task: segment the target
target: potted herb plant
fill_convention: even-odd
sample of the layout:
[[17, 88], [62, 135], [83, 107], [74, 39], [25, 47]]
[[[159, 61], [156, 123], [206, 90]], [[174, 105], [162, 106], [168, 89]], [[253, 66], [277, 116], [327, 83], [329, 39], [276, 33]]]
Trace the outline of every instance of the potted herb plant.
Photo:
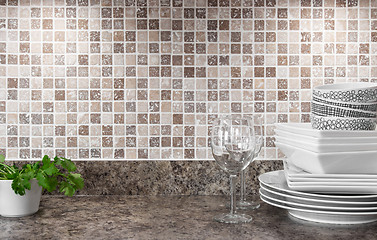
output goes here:
[[77, 170], [75, 164], [69, 159], [61, 157], [56, 157], [53, 159], [46, 155], [43, 157], [42, 161], [35, 162], [31, 164], [25, 164], [20, 167], [14, 165], [10, 166], [5, 163], [5, 157], [0, 154], [0, 215], [7, 217], [19, 217], [33, 214], [38, 211], [42, 192], [42, 189], [46, 189], [49, 193], [57, 189], [61, 192], [68, 196], [72, 196], [79, 189], [83, 189], [84, 181], [80, 174], [74, 172]]

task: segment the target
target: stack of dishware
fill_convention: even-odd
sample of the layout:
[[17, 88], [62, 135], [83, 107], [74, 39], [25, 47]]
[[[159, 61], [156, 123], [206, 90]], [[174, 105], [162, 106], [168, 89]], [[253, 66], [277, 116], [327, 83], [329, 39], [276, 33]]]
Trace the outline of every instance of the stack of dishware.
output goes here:
[[277, 124], [275, 131], [275, 145], [283, 152], [287, 159], [287, 163], [311, 174], [377, 174], [377, 131], [345, 131], [335, 130], [321, 131], [312, 129], [309, 123], [287, 123], [285, 124]]
[[286, 123], [276, 125], [275, 133], [275, 145], [285, 154], [284, 170], [265, 173], [260, 176], [260, 196], [262, 200], [272, 205], [287, 209], [291, 215], [302, 219], [319, 222], [343, 224], [355, 224], [377, 221], [377, 131], [375, 131], [377, 120], [377, 83], [352, 83], [332, 84], [315, 87], [312, 92], [311, 111], [311, 123], [305, 124]]
[[377, 118], [377, 83], [355, 82], [353, 83], [346, 83], [322, 85], [314, 88], [312, 92], [311, 111], [311, 121], [313, 129], [324, 130], [373, 130], [376, 128]]
[[261, 184], [260, 195], [262, 200], [272, 205], [287, 209], [291, 215], [302, 219], [319, 222], [343, 224], [353, 224], [377, 221], [377, 131], [364, 131], [318, 130], [312, 128], [310, 123], [287, 123], [285, 124], [277, 124], [275, 130], [276, 146], [283, 152], [286, 157], [284, 161], [284, 170], [269, 172], [261, 175], [259, 179]]
[[259, 176], [260, 186], [260, 198], [265, 202], [271, 205], [288, 210], [289, 214], [297, 218], [309, 221], [324, 223], [339, 224], [359, 224], [377, 221], [377, 195], [375, 194], [358, 195], [340, 194], [324, 194], [298, 191], [296, 190], [292, 190], [287, 184], [286, 177], [284, 171], [280, 170], [265, 173]]

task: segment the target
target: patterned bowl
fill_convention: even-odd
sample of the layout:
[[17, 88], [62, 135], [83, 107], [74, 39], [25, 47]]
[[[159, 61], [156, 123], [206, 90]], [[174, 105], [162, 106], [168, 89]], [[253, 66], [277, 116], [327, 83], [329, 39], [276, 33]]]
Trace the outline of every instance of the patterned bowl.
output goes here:
[[319, 103], [312, 101], [311, 106], [311, 112], [314, 114], [318, 116], [329, 117], [339, 117], [360, 118], [377, 118], [377, 112], [366, 111], [358, 110], [351, 109], [337, 106], [333, 106]]
[[377, 83], [357, 82], [352, 82], [350, 83], [331, 84], [319, 86], [314, 88], [312, 92], [312, 96], [313, 96], [325, 99], [332, 100], [349, 103], [349, 102], [354, 103], [377, 103]]
[[312, 113], [311, 116], [311, 122], [312, 128], [320, 130], [353, 130], [351, 131], [360, 130], [375, 130], [377, 121], [377, 118], [353, 118], [331, 117], [325, 117], [316, 115]]
[[352, 109], [357, 110], [368, 111], [373, 112], [377, 112], [377, 103], [349, 103], [339, 102], [341, 101], [330, 100], [314, 96], [312, 96], [312, 101], [313, 103], [324, 104], [330, 106], [335, 106]]

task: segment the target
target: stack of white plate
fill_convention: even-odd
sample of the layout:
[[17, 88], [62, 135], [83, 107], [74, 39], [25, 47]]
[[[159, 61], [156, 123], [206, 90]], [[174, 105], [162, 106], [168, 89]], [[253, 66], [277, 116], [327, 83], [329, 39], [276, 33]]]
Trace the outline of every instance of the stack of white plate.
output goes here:
[[290, 189], [299, 191], [332, 194], [377, 194], [377, 174], [313, 174], [301, 171], [288, 163], [289, 162], [284, 161], [284, 171], [287, 183]]
[[260, 198], [268, 204], [288, 210], [289, 214], [297, 218], [310, 221], [335, 224], [358, 224], [372, 222], [377, 220], [377, 195], [356, 195], [340, 194], [334, 195], [303, 192], [292, 190], [287, 184], [285, 174], [283, 170], [270, 172], [259, 175], [260, 187]]
[[291, 215], [303, 219], [317, 222], [343, 224], [355, 224], [377, 221], [377, 131], [349, 131], [333, 130], [329, 131], [312, 129], [310, 124], [296, 123], [298, 124], [276, 124], [276, 144], [286, 157], [283, 170], [262, 174], [259, 178], [261, 187], [260, 194], [262, 200], [272, 205], [287, 209]]

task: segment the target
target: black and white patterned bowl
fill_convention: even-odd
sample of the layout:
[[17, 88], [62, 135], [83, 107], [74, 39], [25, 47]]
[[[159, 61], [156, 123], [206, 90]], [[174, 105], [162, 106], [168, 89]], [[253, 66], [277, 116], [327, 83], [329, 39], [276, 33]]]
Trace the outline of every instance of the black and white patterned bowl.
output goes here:
[[370, 103], [377, 102], [377, 83], [357, 82], [353, 82], [351, 83], [329, 84], [316, 87], [313, 89], [312, 94], [313, 96], [318, 97], [325, 99], [338, 101], [342, 102], [359, 103]]
[[312, 128], [320, 130], [349, 130], [353, 131], [358, 130], [375, 130], [376, 126], [377, 120], [376, 118], [346, 118], [332, 117], [328, 117], [318, 116], [314, 114], [311, 114], [311, 122]]
[[350, 109], [366, 111], [375, 112], [377, 112], [377, 103], [348, 103], [332, 100], [322, 98], [314, 96], [312, 96], [312, 102], [320, 104], [322, 104], [330, 106], [336, 106]]
[[360, 118], [377, 118], [377, 114], [376, 112], [357, 110], [341, 107], [337, 106], [333, 106], [315, 102], [316, 101], [312, 101], [311, 106], [311, 112], [319, 116], [330, 117], [339, 117]]

